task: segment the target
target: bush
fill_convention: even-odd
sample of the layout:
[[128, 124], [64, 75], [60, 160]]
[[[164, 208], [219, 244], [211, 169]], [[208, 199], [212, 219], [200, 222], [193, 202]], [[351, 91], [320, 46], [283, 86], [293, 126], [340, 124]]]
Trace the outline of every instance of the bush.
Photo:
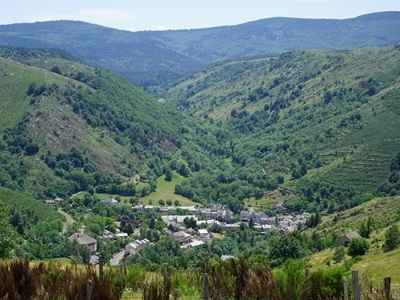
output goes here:
[[39, 145], [35, 143], [32, 143], [28, 144], [25, 148], [26, 154], [29, 155], [34, 155], [38, 153], [39, 151]]
[[368, 241], [363, 238], [359, 237], [361, 238], [353, 238], [348, 246], [348, 254], [353, 257], [361, 255], [364, 255], [368, 250], [370, 246], [368, 242]]

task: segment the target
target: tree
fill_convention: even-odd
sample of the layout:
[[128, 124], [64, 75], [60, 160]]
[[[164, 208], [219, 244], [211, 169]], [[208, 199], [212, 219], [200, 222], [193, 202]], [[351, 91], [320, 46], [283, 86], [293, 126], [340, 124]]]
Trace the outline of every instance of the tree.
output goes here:
[[167, 170], [167, 171], [165, 175], [165, 180], [168, 181], [172, 181], [173, 178], [173, 174], [171, 170]]
[[372, 219], [369, 215], [367, 222], [361, 222], [359, 230], [361, 237], [365, 238], [369, 238], [372, 231]]
[[369, 244], [365, 239], [360, 237], [361, 238], [356, 238], [352, 239], [348, 246], [348, 254], [353, 257], [365, 254], [369, 248], [370, 245]]
[[0, 258], [6, 258], [10, 257], [17, 244], [17, 234], [12, 226], [10, 222], [10, 213], [8, 207], [0, 200], [0, 229], [1, 227], [0, 234]]
[[60, 68], [58, 66], [54, 66], [51, 70], [53, 72], [57, 74], [61, 74]]
[[165, 206], [165, 201], [163, 199], [159, 199], [158, 202], [160, 206]]
[[128, 233], [126, 234], [130, 235], [134, 233], [134, 228], [133, 224], [129, 222], [129, 224], [128, 222], [124, 228], [123, 227], [123, 232]]
[[170, 199], [166, 200], [166, 202], [167, 206], [171, 206], [172, 205], [172, 201], [173, 200]]
[[251, 217], [249, 222], [249, 226], [248, 224], [249, 228], [253, 229], [254, 227], [254, 222], [253, 217]]
[[345, 257], [345, 248], [341, 246], [335, 248], [335, 251], [332, 256], [332, 260], [337, 264], [341, 262]]
[[385, 237], [385, 241], [383, 247], [384, 252], [387, 252], [395, 249], [399, 247], [400, 243], [400, 238], [398, 225], [394, 224], [386, 231]]
[[184, 219], [184, 223], [188, 229], [189, 228], [197, 229], [197, 221], [192, 217], [187, 217]]
[[35, 143], [29, 143], [25, 148], [26, 154], [29, 155], [34, 155], [38, 153], [39, 151], [39, 145]]

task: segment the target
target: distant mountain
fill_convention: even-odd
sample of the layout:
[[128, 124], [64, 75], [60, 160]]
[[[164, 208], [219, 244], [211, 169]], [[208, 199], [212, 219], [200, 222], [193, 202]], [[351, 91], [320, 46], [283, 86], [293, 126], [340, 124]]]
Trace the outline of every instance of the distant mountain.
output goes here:
[[67, 51], [94, 66], [102, 66], [121, 74], [137, 85], [144, 86], [156, 85], [174, 80], [202, 67], [221, 61], [269, 55], [277, 55], [284, 52], [301, 49], [345, 49], [367, 47], [377, 47], [394, 45], [400, 41], [400, 12], [383, 12], [366, 15], [351, 19], [339, 20], [315, 19], [275, 18], [265, 19], [234, 26], [187, 30], [132, 32], [117, 30], [87, 23], [72, 21], [57, 21], [22, 24], [4, 25], [0, 26], [0, 45], [51, 48], [59, 48]]

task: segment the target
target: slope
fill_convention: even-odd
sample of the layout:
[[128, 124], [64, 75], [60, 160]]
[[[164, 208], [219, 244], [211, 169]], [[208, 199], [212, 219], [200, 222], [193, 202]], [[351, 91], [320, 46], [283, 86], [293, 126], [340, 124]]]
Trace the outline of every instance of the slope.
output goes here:
[[227, 126], [233, 137], [230, 147], [233, 165], [237, 168], [253, 168], [278, 179], [282, 187], [292, 192], [284, 194], [286, 199], [296, 199], [289, 207], [296, 210], [304, 209], [341, 210], [358, 204], [371, 196], [360, 197], [360, 194], [380, 191], [396, 193], [396, 177], [392, 176], [394, 185], [382, 189], [391, 174], [389, 167], [395, 163], [395, 157], [400, 148], [398, 127], [400, 123], [399, 112], [400, 53], [399, 47], [337, 51], [298, 51], [281, 55], [278, 59], [264, 58], [221, 64], [193, 75], [169, 90], [169, 100], [181, 109], [204, 119], [210, 119], [222, 126]]
[[49, 48], [62, 48], [94, 66], [102, 66], [121, 74], [136, 84], [143, 86], [157, 85], [171, 81], [209, 64], [232, 59], [238, 59], [270, 54], [275, 55], [285, 52], [300, 49], [344, 49], [365, 47], [394, 45], [400, 41], [400, 35], [396, 29], [400, 26], [399, 11], [372, 14], [344, 20], [320, 20], [285, 18], [270, 18], [233, 26], [188, 30], [132, 32], [122, 31], [86, 23], [69, 21], [41, 22], [30, 24], [17, 24], [0, 26], [0, 45]]
[[[395, 286], [400, 282], [398, 270], [395, 268], [394, 263], [398, 258], [400, 253], [398, 249], [384, 253], [382, 249], [385, 239], [385, 234], [389, 227], [395, 224], [399, 225], [399, 215], [400, 209], [398, 196], [394, 197], [375, 198], [370, 201], [359, 206], [330, 216], [324, 217], [320, 225], [314, 230], [317, 235], [331, 241], [332, 246], [338, 238], [353, 231], [360, 232], [360, 228], [367, 223], [369, 218], [372, 220], [371, 228], [372, 232], [368, 241], [370, 244], [370, 248], [366, 255], [358, 258], [361, 259], [350, 268], [360, 271], [361, 276], [366, 276], [375, 284], [380, 284], [385, 276], [391, 276]], [[320, 268], [329, 261], [333, 265], [332, 257], [333, 250], [329, 249], [315, 254], [311, 258], [310, 264], [314, 268]]]
[[[78, 191], [98, 188], [100, 192], [106, 192], [110, 189], [118, 190], [123, 194], [135, 194], [135, 187], [131, 184], [123, 185], [125, 181], [129, 183], [133, 175], [149, 171], [148, 177], [158, 177], [162, 166], [186, 140], [198, 140], [207, 141], [200, 134], [187, 130], [188, 126], [201, 126], [198, 122], [190, 119], [167, 105], [157, 101], [129, 83], [128, 81], [101, 68], [91, 68], [75, 59], [65, 60], [69, 56], [57, 50], [38, 50], [14, 48], [2, 49], [4, 57], [0, 57], [0, 72], [3, 79], [0, 85], [2, 118], [0, 125], [2, 136], [0, 157], [3, 163], [0, 174], [0, 185], [15, 189], [26, 190], [49, 196], [66, 196]], [[155, 168], [158, 175], [151, 175]]]

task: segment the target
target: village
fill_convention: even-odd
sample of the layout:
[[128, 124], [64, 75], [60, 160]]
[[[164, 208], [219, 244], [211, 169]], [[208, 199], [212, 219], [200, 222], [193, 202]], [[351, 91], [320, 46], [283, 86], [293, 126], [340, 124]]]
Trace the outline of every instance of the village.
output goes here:
[[[276, 216], [269, 216], [262, 212], [258, 212], [251, 208], [241, 211], [239, 215], [235, 216], [228, 206], [216, 203], [207, 205], [207, 207], [189, 206], [167, 206], [139, 205], [131, 207], [135, 210], [140, 211], [148, 211], [153, 210], [161, 213], [161, 219], [165, 225], [164, 232], [173, 239], [178, 241], [183, 249], [188, 250], [208, 242], [212, 241], [212, 234], [209, 229], [216, 225], [223, 230], [227, 231], [245, 225], [259, 231], [260, 234], [264, 234], [270, 231], [275, 230], [282, 234], [292, 232], [301, 226], [306, 224], [307, 219], [305, 215], [294, 215], [287, 214]], [[123, 257], [136, 254], [144, 247], [151, 244], [150, 239], [140, 239], [127, 243], [122, 251], [114, 256], [110, 263], [115, 266]], [[97, 248], [95, 239], [82, 233], [76, 233], [69, 238], [72, 240], [76, 239], [79, 244], [86, 245], [90, 250], [93, 255], [92, 262], [96, 264], [98, 259], [95, 255]], [[128, 238], [128, 234], [117, 230], [115, 234], [107, 230], [102, 237], [103, 242], [109, 240], [116, 238]], [[112, 198], [107, 198], [102, 201], [108, 205], [118, 205], [118, 201]], [[135, 224], [135, 233], [138, 233], [140, 229], [140, 224]], [[187, 226], [188, 222], [194, 222], [196, 229], [191, 226]], [[274, 206], [274, 210], [281, 210], [282, 206]]]

